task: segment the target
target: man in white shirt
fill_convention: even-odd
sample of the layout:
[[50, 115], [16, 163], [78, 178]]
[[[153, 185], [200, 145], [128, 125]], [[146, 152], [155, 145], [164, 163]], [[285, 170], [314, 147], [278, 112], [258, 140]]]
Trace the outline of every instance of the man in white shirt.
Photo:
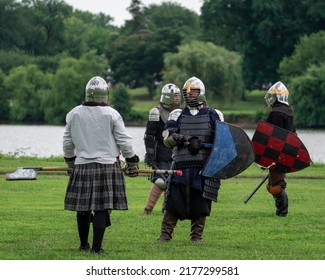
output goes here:
[[124, 177], [119, 160], [121, 153], [126, 160], [127, 176], [138, 176], [129, 170], [138, 168], [139, 157], [135, 153], [132, 142], [132, 138], [127, 132], [121, 115], [114, 109], [108, 105], [109, 87], [105, 80], [95, 75], [86, 85], [85, 102], [72, 109], [66, 116], [66, 126], [63, 138], [63, 152], [66, 163], [73, 168], [69, 180], [65, 197], [64, 208], [68, 210], [77, 211], [77, 223], [80, 242], [80, 250], [87, 251], [91, 248], [88, 239], [91, 220], [93, 224], [93, 240], [91, 253], [103, 253], [102, 242], [106, 227], [110, 226], [110, 210], [128, 210]]

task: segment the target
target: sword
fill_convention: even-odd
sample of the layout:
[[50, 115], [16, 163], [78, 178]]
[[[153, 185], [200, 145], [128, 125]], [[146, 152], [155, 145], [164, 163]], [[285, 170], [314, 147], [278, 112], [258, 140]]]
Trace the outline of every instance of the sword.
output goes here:
[[268, 175], [263, 179], [262, 180], [255, 188], [247, 197], [244, 201], [245, 205], [250, 199], [256, 192], [267, 179], [268, 179], [269, 175]]
[[[256, 192], [267, 179], [268, 179], [269, 175], [267, 175], [255, 188], [248, 196], [244, 201], [245, 205], [250, 199]], [[272, 164], [267, 167], [262, 167], [262, 169], [268, 169], [274, 165], [275, 165], [275, 162], [272, 163]]]

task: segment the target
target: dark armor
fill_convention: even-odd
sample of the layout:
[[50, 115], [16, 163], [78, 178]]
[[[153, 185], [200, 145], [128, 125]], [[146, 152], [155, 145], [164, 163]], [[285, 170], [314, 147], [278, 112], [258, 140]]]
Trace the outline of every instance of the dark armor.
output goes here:
[[[205, 115], [195, 116], [182, 115], [179, 120], [179, 134], [187, 138], [186, 136], [197, 137], [203, 143], [213, 143], [213, 136], [210, 122], [210, 118], [208, 114]], [[196, 154], [191, 153], [187, 146], [185, 144], [180, 146], [176, 146], [173, 151], [173, 157], [175, 164], [175, 169], [182, 168], [188, 168], [195, 167], [202, 168], [209, 156], [211, 149], [202, 147]]]

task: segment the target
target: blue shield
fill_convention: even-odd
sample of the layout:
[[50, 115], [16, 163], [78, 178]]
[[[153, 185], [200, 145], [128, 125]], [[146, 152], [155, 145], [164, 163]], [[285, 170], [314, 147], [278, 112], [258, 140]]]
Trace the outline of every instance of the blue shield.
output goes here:
[[221, 179], [228, 179], [242, 172], [250, 166], [255, 161], [255, 154], [253, 146], [247, 134], [240, 127], [223, 122], [217, 121], [215, 131], [215, 140], [208, 160], [202, 172], [202, 176]]

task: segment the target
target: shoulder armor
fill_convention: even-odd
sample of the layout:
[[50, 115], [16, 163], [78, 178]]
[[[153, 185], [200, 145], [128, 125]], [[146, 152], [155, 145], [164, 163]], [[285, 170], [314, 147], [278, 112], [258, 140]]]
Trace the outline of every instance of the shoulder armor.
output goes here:
[[169, 116], [168, 120], [172, 120], [176, 121], [178, 119], [182, 112], [182, 109], [176, 109], [172, 111], [169, 115]]
[[224, 116], [222, 112], [216, 109], [215, 110], [218, 115], [220, 119], [220, 121], [224, 121]]
[[159, 121], [160, 115], [159, 109], [156, 107], [152, 109], [151, 109], [149, 113], [149, 121]]

